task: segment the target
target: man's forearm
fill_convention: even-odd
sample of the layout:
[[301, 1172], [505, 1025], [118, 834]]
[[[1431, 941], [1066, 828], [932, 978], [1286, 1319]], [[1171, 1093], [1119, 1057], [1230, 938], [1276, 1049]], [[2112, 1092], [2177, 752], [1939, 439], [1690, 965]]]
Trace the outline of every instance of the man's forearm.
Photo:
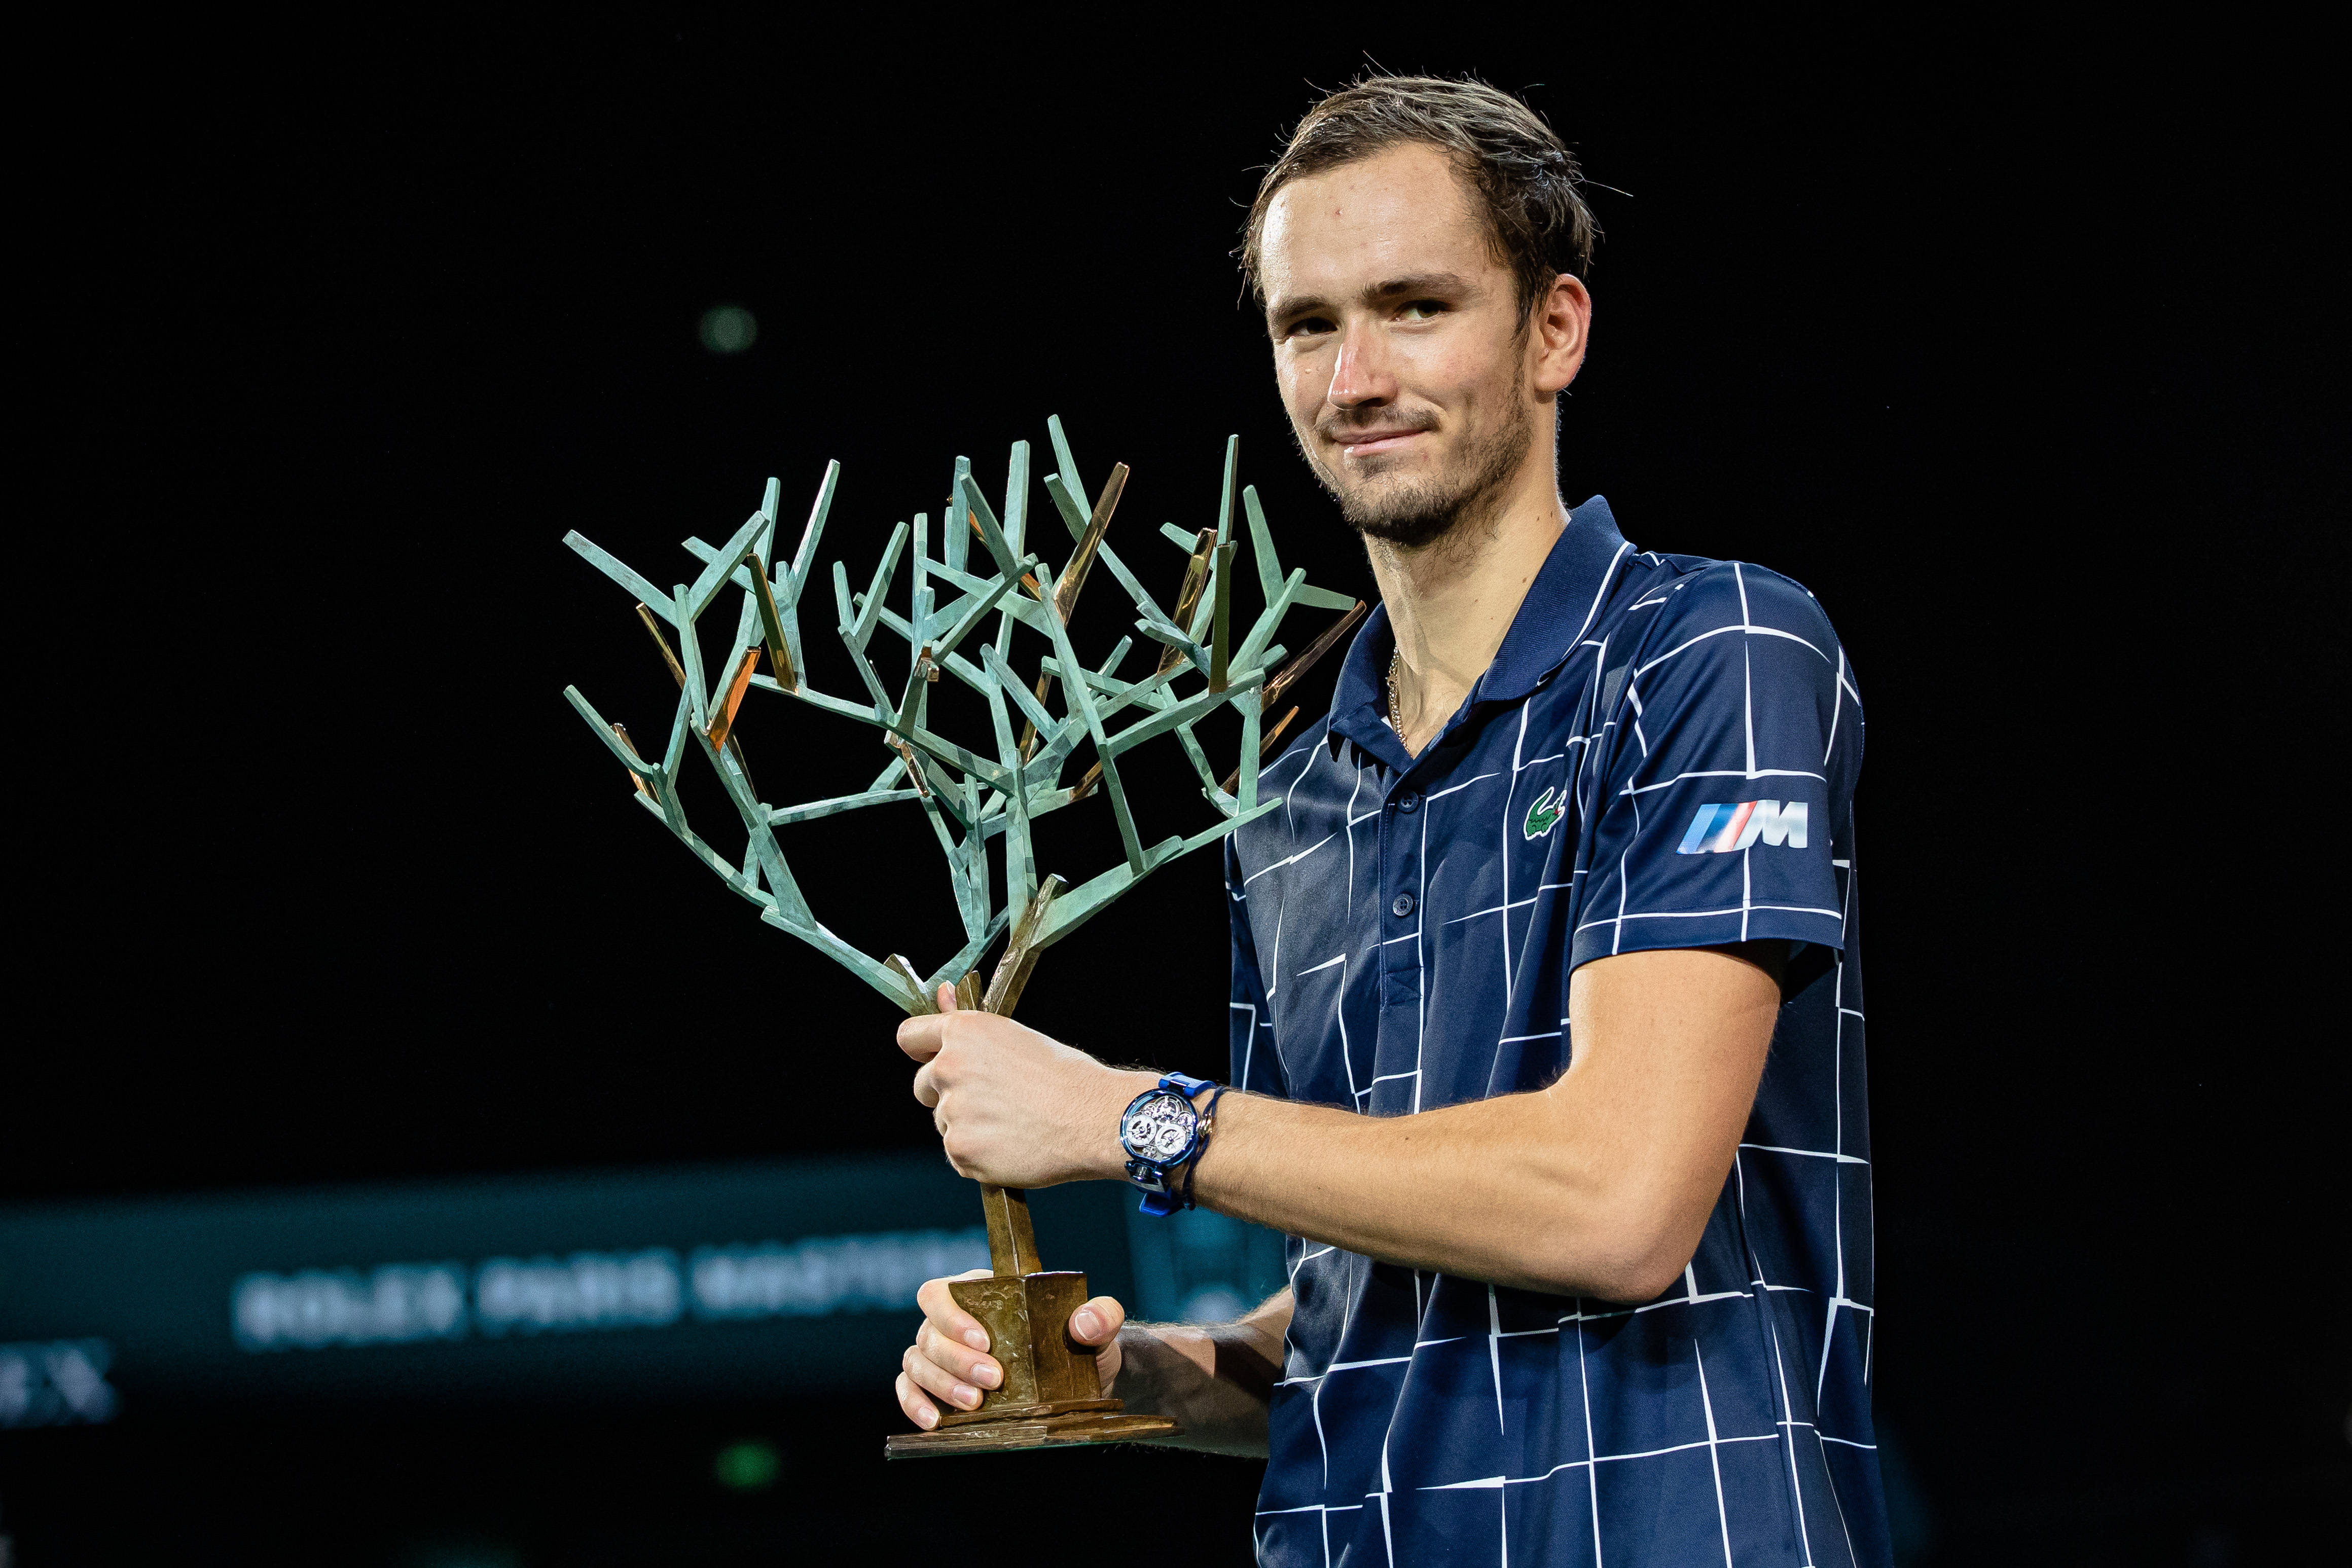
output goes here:
[[1267, 1454], [1268, 1409], [1272, 1388], [1280, 1376], [1292, 1297], [1286, 1289], [1236, 1322], [1214, 1325], [1129, 1323], [1119, 1333], [1120, 1370], [1112, 1392], [1133, 1413], [1165, 1416], [1180, 1423], [1180, 1434], [1159, 1441], [1167, 1446], [1260, 1458]]
[[1532, 1289], [1608, 1296], [1635, 1288], [1621, 1278], [1634, 1245], [1617, 1217], [1635, 1207], [1624, 1197], [1639, 1152], [1595, 1147], [1594, 1128], [1567, 1134], [1559, 1124], [1578, 1120], [1545, 1093], [1525, 1093], [1408, 1117], [1380, 1117], [1266, 1098], [1227, 1096], [1211, 1153], [1202, 1160], [1194, 1192], [1202, 1204], [1242, 1218], [1388, 1262]]
[[1685, 951], [1627, 955], [1578, 971], [1569, 1006], [1579, 1049], [1567, 1073], [1549, 1088], [1391, 1118], [1256, 1096], [1227, 1096], [1194, 1180], [1197, 1198], [1222, 1212], [1382, 1260], [1546, 1291], [1640, 1301], [1664, 1291], [1688, 1258], [1725, 1179], [1759, 1077], [1780, 1003], [1777, 983], [1758, 966], [1719, 953]]

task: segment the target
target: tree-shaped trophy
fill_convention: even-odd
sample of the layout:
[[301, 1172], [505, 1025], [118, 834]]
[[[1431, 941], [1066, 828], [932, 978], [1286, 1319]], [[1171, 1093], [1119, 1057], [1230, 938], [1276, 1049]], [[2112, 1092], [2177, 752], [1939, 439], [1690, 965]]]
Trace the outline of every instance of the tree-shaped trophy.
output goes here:
[[[1295, 707], [1266, 727], [1285, 690], [1350, 630], [1366, 607], [1281, 570], [1255, 490], [1236, 488], [1237, 439], [1228, 438], [1215, 527], [1161, 529], [1186, 558], [1173, 608], [1162, 608], [1105, 538], [1129, 471], [1118, 464], [1089, 500], [1058, 419], [1047, 421], [1058, 470], [1042, 483], [1075, 543], [1056, 573], [1029, 538], [1029, 444], [1013, 445], [1001, 515], [959, 458], [935, 546], [927, 516], [894, 527], [866, 591], [855, 594], [841, 562], [831, 570], [837, 632], [866, 690], [862, 701], [824, 695], [807, 684], [801, 618], [840, 469], [830, 464], [792, 559], [777, 551], [779, 482], [769, 479], [761, 507], [722, 546], [684, 541], [702, 564], [692, 583], [664, 591], [574, 531], [564, 542], [637, 599], [636, 612], [681, 692], [660, 757], [646, 757], [573, 687], [564, 695], [627, 771], [638, 802], [770, 924], [820, 950], [911, 1015], [933, 1012], [938, 987], [953, 984], [961, 1006], [1010, 1015], [1040, 955], [1160, 868], [1279, 805], [1258, 795], [1258, 767], [1297, 716]], [[1088, 1294], [1085, 1274], [1042, 1268], [1024, 1192], [982, 1186], [993, 1277], [953, 1282], [953, 1298], [986, 1326], [1004, 1378], [974, 1412], [945, 1412], [937, 1429], [889, 1437], [890, 1457], [1106, 1442], [1168, 1434], [1175, 1425], [1103, 1398], [1092, 1350], [1068, 1336], [1067, 1319]], [[789, 868], [777, 829], [905, 802], [921, 810], [946, 861], [964, 940], [948, 962], [927, 974], [897, 953], [878, 960], [839, 938], [817, 917]], [[783, 807], [759, 799], [738, 730], [740, 708], [752, 687], [879, 731], [891, 759], [864, 792]], [[1144, 843], [1123, 777], [1142, 744], [1173, 734], [1217, 819], [1202, 832]], [[1124, 861], [1076, 885], [1036, 871], [1032, 829], [1038, 819], [1099, 793], [1109, 798]], [[1099, 664], [1082, 664], [1071, 644], [1071, 611], [1097, 562], [1134, 602], [1136, 629], [1160, 650], [1148, 674], [1121, 674], [1135, 639], [1123, 636]], [[747, 833], [740, 863], [717, 851], [689, 825], [677, 783], [689, 749], [712, 765]], [[929, 697], [943, 671], [983, 699], [993, 735], [987, 746], [966, 746], [933, 731]], [[1244, 515], [1265, 608], [1236, 638], [1232, 594], [1238, 512]], [[1195, 727], [1226, 706], [1238, 711], [1242, 732], [1237, 766], [1220, 781]], [[1287, 664], [1274, 638], [1287, 612], [1304, 605], [1348, 612]], [[717, 665], [707, 664], [696, 626], [732, 591], [740, 595], [731, 640]], [[867, 653], [878, 629], [907, 643], [909, 672], [894, 695]], [[1016, 672], [1016, 626], [1036, 633], [1034, 674]], [[903, 555], [912, 563], [904, 614], [886, 605]], [[976, 965], [1010, 925], [1005, 946], [983, 989]], [[996, 902], [989, 844], [1000, 838], [1004, 901]], [[1082, 748], [1093, 762], [1073, 784], [1062, 780]]]

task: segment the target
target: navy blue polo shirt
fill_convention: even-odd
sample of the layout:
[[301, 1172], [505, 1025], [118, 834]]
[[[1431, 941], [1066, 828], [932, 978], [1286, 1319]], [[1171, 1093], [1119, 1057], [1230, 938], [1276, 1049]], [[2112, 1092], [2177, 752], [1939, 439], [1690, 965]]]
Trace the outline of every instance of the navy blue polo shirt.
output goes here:
[[1391, 630], [1377, 609], [1350, 648], [1329, 716], [1267, 768], [1284, 806], [1235, 833], [1226, 852], [1234, 954], [1233, 1082], [1256, 1092], [1391, 1117], [1549, 1085], [1571, 1059], [1565, 1000], [1573, 969], [1615, 953], [1770, 939], [1791, 945], [1785, 1000], [1753, 1112], [1692, 1264], [1667, 1294], [1640, 1306], [1544, 1293], [1392, 1265], [1291, 1238], [1286, 1257], [1297, 1303], [1271, 1411], [1270, 1458], [1256, 1521], [1260, 1561], [1274, 1564], [1884, 1564], [1890, 1562], [1868, 1396], [1873, 1319], [1871, 1193], [1851, 804], [1864, 744], [1860, 695], [1829, 620], [1804, 588], [1751, 565], [1635, 551], [1598, 497], [1575, 509], [1486, 674], [1418, 761], [1383, 721]]

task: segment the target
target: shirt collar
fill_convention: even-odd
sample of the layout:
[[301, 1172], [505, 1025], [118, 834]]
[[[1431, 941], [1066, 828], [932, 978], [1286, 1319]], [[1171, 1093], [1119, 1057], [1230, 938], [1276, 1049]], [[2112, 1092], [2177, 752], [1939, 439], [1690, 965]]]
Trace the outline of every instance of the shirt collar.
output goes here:
[[[1529, 588], [1493, 661], [1439, 737], [1440, 740], [1480, 705], [1523, 701], [1563, 664], [1597, 618], [1603, 595], [1621, 558], [1630, 551], [1604, 499], [1597, 495], [1571, 511], [1569, 521]], [[1335, 687], [1329, 733], [1352, 740], [1402, 774], [1414, 765], [1388, 723], [1385, 678], [1395, 643], [1385, 605], [1376, 604], [1351, 644]]]

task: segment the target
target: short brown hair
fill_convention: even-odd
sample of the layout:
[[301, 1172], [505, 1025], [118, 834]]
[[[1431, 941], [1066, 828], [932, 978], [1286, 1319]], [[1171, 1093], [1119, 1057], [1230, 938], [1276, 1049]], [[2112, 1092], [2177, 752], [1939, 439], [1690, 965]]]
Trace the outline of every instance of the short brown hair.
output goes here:
[[1549, 291], [1560, 273], [1586, 277], [1598, 231], [1580, 189], [1581, 175], [1575, 158], [1539, 116], [1517, 97], [1474, 79], [1375, 75], [1332, 93], [1307, 110], [1264, 178], [1249, 211], [1238, 258], [1251, 292], [1263, 301], [1260, 247], [1265, 214], [1276, 193], [1287, 183], [1405, 143], [1425, 143], [1446, 154], [1475, 197], [1495, 259], [1512, 273], [1523, 314]]

